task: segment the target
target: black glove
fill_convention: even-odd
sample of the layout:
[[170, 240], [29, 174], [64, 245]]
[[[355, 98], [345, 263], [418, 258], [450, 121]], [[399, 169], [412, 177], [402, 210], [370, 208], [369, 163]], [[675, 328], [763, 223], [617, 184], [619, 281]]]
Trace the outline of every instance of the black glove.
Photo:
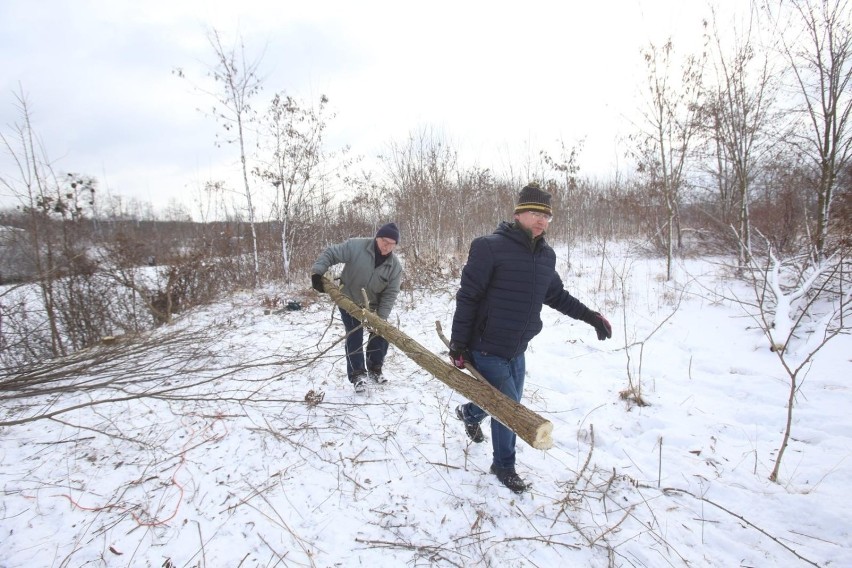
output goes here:
[[465, 369], [465, 362], [471, 360], [470, 354], [467, 346], [455, 342], [451, 342], [449, 348], [449, 353], [452, 365], [460, 369]]
[[612, 330], [610, 322], [601, 314], [599, 312], [589, 311], [589, 312], [583, 321], [593, 326], [595, 329], [599, 340], [605, 340], [612, 337]]
[[311, 276], [312, 286], [315, 290], [321, 293], [325, 293], [323, 282], [323, 275], [314, 273]]

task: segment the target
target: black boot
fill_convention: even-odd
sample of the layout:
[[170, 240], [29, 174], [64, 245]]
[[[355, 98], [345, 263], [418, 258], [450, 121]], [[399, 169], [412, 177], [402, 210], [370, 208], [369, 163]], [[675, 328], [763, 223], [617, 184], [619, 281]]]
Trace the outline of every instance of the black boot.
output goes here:
[[501, 483], [515, 493], [520, 494], [529, 489], [529, 485], [520, 478], [517, 474], [514, 467], [506, 468], [497, 468], [492, 464], [490, 469], [491, 473], [495, 474]]
[[368, 375], [371, 380], [379, 384], [387, 382], [387, 379], [383, 376], [382, 371], [382, 367], [374, 367], [368, 369]]
[[476, 443], [480, 443], [484, 441], [484, 435], [479, 424], [474, 422], [467, 422], [464, 417], [462, 404], [456, 407], [456, 417], [460, 420], [464, 422], [465, 430], [467, 435], [470, 440]]
[[366, 392], [366, 382], [365, 384], [366, 371], [360, 370], [362, 371], [356, 371], [353, 376], [349, 378], [350, 382], [353, 384], [355, 392], [360, 394]]

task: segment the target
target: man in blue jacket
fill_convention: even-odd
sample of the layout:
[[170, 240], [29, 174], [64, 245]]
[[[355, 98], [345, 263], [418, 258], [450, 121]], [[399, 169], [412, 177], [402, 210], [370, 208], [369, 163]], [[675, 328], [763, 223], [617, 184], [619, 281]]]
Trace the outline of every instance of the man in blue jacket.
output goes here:
[[[555, 268], [556, 254], [543, 238], [552, 216], [551, 195], [541, 189], [537, 183], [530, 183], [521, 190], [514, 213], [514, 223], [502, 222], [493, 234], [473, 239], [456, 298], [456, 308], [453, 321], [449, 356], [456, 367], [463, 369], [467, 360], [496, 388], [518, 403], [522, 397], [525, 369], [525, 352], [528, 342], [542, 330], [541, 309], [544, 304], [572, 318], [584, 321], [595, 328], [599, 341], [612, 337], [611, 324], [599, 313], [591, 310], [565, 290], [561, 279]], [[515, 451], [516, 435], [497, 420], [491, 419], [493, 458], [490, 470], [506, 487], [519, 494], [529, 487], [515, 472]], [[456, 408], [456, 416], [464, 422], [467, 435], [474, 443], [485, 441], [480, 425], [487, 413], [471, 401]]]
[[[402, 271], [400, 262], [393, 252], [400, 239], [399, 229], [393, 222], [379, 228], [374, 238], [353, 238], [341, 243], [330, 246], [323, 251], [312, 267], [312, 286], [319, 292], [324, 292], [322, 277], [331, 265], [345, 263], [340, 278], [344, 295], [360, 306], [364, 304], [362, 289], [366, 291], [370, 310], [387, 321], [400, 290]], [[347, 334], [346, 343], [347, 376], [358, 394], [366, 391], [365, 376], [378, 383], [387, 382], [382, 373], [383, 362], [388, 350], [388, 341], [375, 333], [370, 334], [365, 355], [363, 347], [363, 328], [361, 322], [340, 307], [341, 318]]]

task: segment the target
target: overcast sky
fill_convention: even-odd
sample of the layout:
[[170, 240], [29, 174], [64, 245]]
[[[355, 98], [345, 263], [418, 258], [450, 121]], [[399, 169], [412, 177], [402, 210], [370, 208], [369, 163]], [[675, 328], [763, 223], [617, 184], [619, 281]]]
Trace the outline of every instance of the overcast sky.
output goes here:
[[[214, 147], [215, 123], [195, 109], [210, 106], [213, 101], [193, 89], [191, 80], [200, 80], [214, 56], [206, 35], [214, 27], [229, 41], [241, 34], [249, 52], [261, 56], [266, 94], [281, 91], [306, 102], [327, 94], [336, 117], [329, 123], [329, 142], [334, 146], [351, 145], [356, 154], [372, 157], [423, 126], [434, 127], [455, 143], [463, 161], [499, 170], [522, 159], [524, 149], [556, 148], [556, 141], [586, 140], [581, 164], [586, 172], [604, 175], [624, 159], [617, 138], [628, 129], [626, 116], [635, 111], [638, 86], [645, 71], [638, 49], [650, 40], [661, 43], [671, 34], [683, 45], [700, 37], [700, 19], [707, 12], [705, 0], [640, 0], [525, 2], [426, 2], [210, 0], [75, 0], [61, 1], [1, 0], [0, 5], [0, 126], [6, 136], [20, 117], [14, 96], [23, 89], [31, 108], [34, 127], [59, 172], [80, 172], [97, 177], [102, 188], [164, 207], [170, 197], [185, 196], [235, 162], [233, 150]], [[2, 176], [16, 175], [5, 155], [0, 161]], [[182, 67], [190, 80], [177, 78], [171, 70]]]

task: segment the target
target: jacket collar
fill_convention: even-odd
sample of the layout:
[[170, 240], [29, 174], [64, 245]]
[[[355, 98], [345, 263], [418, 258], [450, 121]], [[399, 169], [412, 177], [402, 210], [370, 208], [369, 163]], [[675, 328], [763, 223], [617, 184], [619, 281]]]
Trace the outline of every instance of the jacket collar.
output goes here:
[[495, 232], [504, 234], [516, 241], [529, 247], [531, 251], [535, 251], [540, 243], [545, 243], [545, 231], [537, 238], [532, 235], [531, 231], [523, 227], [518, 222], [509, 222], [505, 221], [500, 224]]

